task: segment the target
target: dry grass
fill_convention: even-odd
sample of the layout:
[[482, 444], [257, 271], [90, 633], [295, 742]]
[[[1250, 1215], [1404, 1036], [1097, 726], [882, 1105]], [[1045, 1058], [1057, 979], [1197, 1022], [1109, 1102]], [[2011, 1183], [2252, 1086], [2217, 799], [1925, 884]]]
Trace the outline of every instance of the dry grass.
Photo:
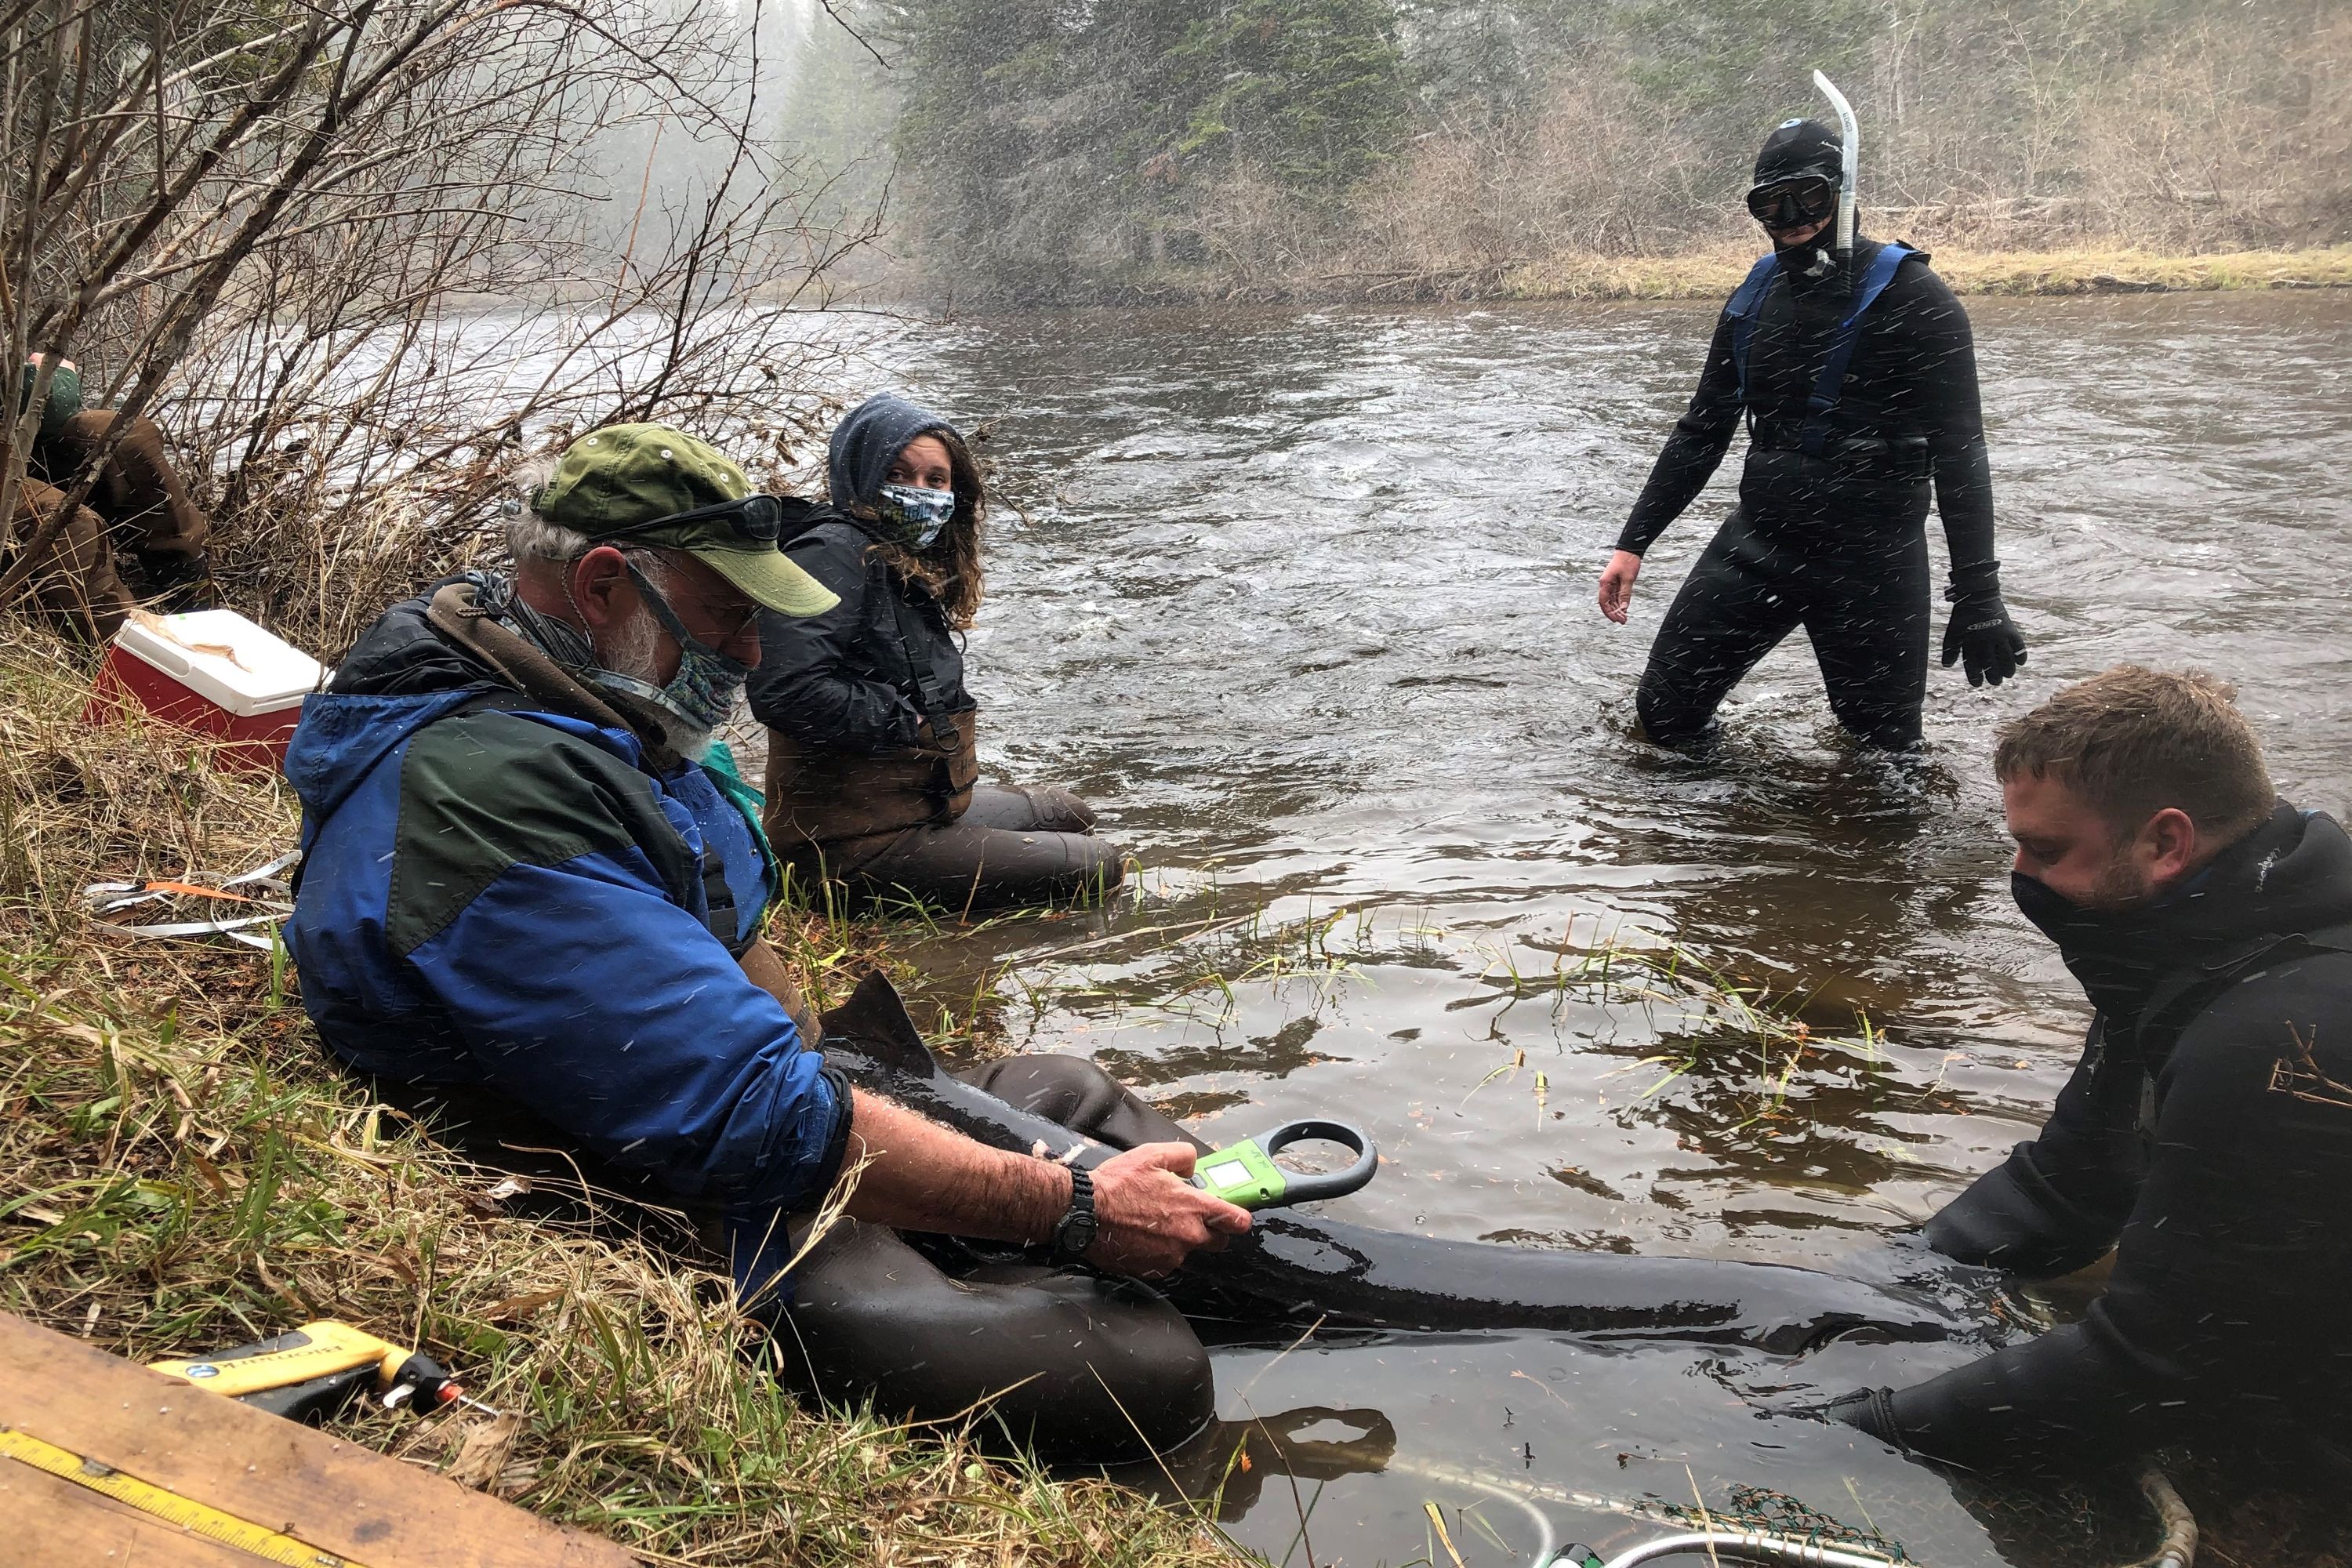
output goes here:
[[[2057, 295], [2168, 290], [2194, 291], [2352, 287], [2352, 246], [2168, 255], [2121, 246], [2087, 246], [2051, 251], [1982, 251], [1937, 247], [1933, 266], [1961, 294]], [[1755, 252], [1728, 249], [1667, 258], [1617, 257], [1568, 251], [1520, 267], [1502, 279], [1500, 292], [1509, 298], [1531, 300], [1720, 299], [1736, 288], [1755, 258]]]
[[[446, 1357], [485, 1399], [520, 1421], [354, 1414], [340, 1429], [352, 1440], [423, 1463], [460, 1466], [460, 1476], [549, 1517], [610, 1534], [655, 1562], [1190, 1564], [1232, 1552], [1194, 1519], [1107, 1485], [981, 1460], [959, 1434], [913, 1433], [860, 1413], [811, 1414], [746, 1364], [756, 1329], [739, 1316], [724, 1278], [637, 1242], [505, 1213], [482, 1172], [432, 1144], [327, 1066], [278, 963], [247, 948], [104, 936], [76, 906], [78, 889], [95, 878], [242, 871], [292, 844], [298, 813], [274, 775], [215, 773], [184, 738], [142, 725], [83, 726], [86, 676], [55, 642], [14, 619], [0, 619], [0, 1306], [138, 1359], [235, 1343], [334, 1315]], [[790, 951], [823, 959], [845, 944], [813, 928]]]
[[2352, 245], [2295, 250], [2266, 249], [2174, 256], [2130, 247], [2088, 247], [2043, 252], [1980, 252], [1958, 249], [1936, 252], [1936, 268], [1958, 292], [1988, 294], [2062, 294], [2099, 292], [2118, 283], [2170, 290], [2206, 291], [2352, 286]]

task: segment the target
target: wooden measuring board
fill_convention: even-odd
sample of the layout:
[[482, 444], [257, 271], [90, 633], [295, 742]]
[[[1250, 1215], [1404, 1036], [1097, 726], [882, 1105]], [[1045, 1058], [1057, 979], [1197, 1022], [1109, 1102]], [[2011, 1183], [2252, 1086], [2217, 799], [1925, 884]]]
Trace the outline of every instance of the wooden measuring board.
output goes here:
[[0, 1314], [0, 1559], [17, 1568], [249, 1568], [270, 1563], [310, 1568], [631, 1568], [637, 1560], [614, 1543], [564, 1529], [431, 1473], [192, 1386], [8, 1314]]

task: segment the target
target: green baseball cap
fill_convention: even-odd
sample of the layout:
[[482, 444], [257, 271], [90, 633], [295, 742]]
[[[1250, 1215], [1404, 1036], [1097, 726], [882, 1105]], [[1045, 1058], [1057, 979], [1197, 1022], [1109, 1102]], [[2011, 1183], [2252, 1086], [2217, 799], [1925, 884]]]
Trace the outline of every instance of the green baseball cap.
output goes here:
[[835, 607], [839, 597], [781, 552], [777, 541], [778, 505], [773, 498], [754, 494], [741, 468], [699, 438], [660, 425], [633, 424], [604, 426], [573, 442], [563, 453], [551, 478], [533, 495], [532, 505], [543, 519], [599, 542], [618, 541], [678, 550], [695, 555], [762, 606], [793, 616], [815, 616]]

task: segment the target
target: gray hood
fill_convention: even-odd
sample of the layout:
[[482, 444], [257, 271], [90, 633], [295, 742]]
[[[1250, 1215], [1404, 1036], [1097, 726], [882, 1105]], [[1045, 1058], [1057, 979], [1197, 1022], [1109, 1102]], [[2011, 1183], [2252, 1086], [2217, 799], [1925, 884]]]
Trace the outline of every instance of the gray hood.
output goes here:
[[828, 448], [827, 475], [831, 503], [839, 510], [871, 504], [887, 480], [890, 466], [908, 444], [922, 435], [943, 431], [960, 436], [949, 420], [892, 393], [875, 395], [848, 414], [833, 433]]

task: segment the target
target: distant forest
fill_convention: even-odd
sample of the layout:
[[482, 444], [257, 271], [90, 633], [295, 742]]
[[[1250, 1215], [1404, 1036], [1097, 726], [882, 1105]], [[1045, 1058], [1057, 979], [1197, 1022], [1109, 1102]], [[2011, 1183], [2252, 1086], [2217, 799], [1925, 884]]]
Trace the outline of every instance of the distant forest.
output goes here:
[[1738, 201], [1760, 136], [1786, 115], [1827, 113], [1809, 74], [1825, 68], [1853, 100], [1863, 122], [1864, 229], [1989, 249], [2123, 244], [2184, 252], [2352, 238], [2352, 5], [2339, 0], [833, 0], [814, 16], [790, 84], [788, 156], [829, 178], [842, 216], [883, 205], [896, 252], [934, 289], [973, 301], [1036, 302], [1144, 297], [1176, 289], [1269, 295], [1389, 279], [1404, 293], [1478, 292], [1514, 269], [1559, 254], [1664, 258], [1748, 245]]

